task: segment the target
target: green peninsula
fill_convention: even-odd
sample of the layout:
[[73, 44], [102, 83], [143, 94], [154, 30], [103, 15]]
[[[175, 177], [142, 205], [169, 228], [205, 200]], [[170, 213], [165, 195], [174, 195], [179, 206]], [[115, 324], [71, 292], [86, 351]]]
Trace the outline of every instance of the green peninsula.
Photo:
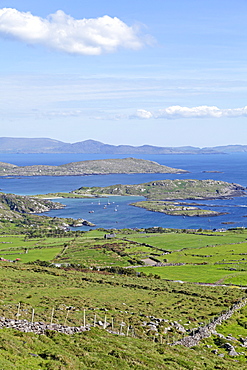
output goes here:
[[36, 214], [47, 212], [53, 209], [61, 209], [65, 207], [63, 204], [45, 199], [39, 199], [34, 197], [11, 194], [0, 193], [0, 233], [2, 228], [18, 229], [22, 229], [21, 233], [37, 228], [40, 230], [51, 229], [58, 231], [61, 230], [67, 230], [69, 226], [76, 227], [84, 225], [89, 226], [96, 226], [92, 223], [83, 219], [62, 218], [42, 216]]
[[70, 163], [57, 166], [45, 165], [19, 166], [7, 163], [0, 162], [0, 176], [64, 176], [91, 175], [114, 174], [152, 173], [187, 173], [188, 171], [180, 169], [177, 169], [161, 165], [153, 161], [133, 158], [125, 158], [123, 159], [113, 159], [91, 160]]

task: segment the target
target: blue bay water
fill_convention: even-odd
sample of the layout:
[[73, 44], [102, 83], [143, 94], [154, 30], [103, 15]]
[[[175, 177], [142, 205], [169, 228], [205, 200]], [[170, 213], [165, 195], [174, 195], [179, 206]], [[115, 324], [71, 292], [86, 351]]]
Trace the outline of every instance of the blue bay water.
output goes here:
[[[68, 192], [83, 186], [104, 186], [116, 184], [136, 184], [161, 179], [207, 179], [220, 180], [238, 184], [247, 187], [247, 174], [246, 165], [247, 153], [235, 153], [227, 155], [136, 155], [133, 157], [152, 160], [165, 165], [190, 171], [190, 173], [177, 175], [164, 174], [98, 175], [89, 176], [33, 177], [14, 177], [8, 178], [0, 177], [0, 187], [2, 192], [24, 195], [44, 194], [50, 192]], [[196, 217], [169, 216], [164, 214], [148, 211], [128, 205], [135, 201], [144, 199], [139, 197], [110, 197], [110, 199], [101, 199], [100, 204], [94, 199], [64, 199], [58, 200], [67, 206], [62, 210], [55, 210], [45, 213], [49, 216], [83, 218], [93, 222], [97, 227], [114, 228], [159, 226], [173, 228], [205, 228], [209, 229], [225, 227], [247, 227], [247, 205], [247, 197], [239, 197], [227, 200], [200, 201], [196, 203], [205, 204], [205, 208], [229, 213], [229, 214], [210, 218]], [[20, 165], [44, 164], [55, 165], [84, 160], [112, 158], [126, 158], [126, 155], [75, 154], [0, 154], [0, 161]], [[213, 173], [207, 173], [202, 171], [220, 171]], [[232, 224], [224, 224], [224, 222], [232, 222]], [[88, 229], [86, 226], [81, 229]], [[107, 205], [108, 201], [112, 204]]]

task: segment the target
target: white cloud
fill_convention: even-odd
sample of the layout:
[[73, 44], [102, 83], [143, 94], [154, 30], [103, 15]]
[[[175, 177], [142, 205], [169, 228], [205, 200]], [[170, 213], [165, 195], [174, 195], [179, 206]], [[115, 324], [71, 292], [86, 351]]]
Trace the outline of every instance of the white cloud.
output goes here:
[[168, 119], [191, 118], [207, 118], [236, 117], [247, 117], [247, 106], [242, 108], [226, 109], [221, 109], [215, 106], [201, 106], [189, 108], [190, 107], [172, 106], [167, 108], [158, 110], [157, 112], [152, 112], [145, 110], [141, 109], [137, 110], [135, 114], [130, 116], [129, 118], [146, 119], [154, 118], [156, 119], [163, 118]]
[[134, 26], [130, 27], [116, 17], [113, 18], [107, 15], [93, 19], [81, 19], [77, 20], [60, 10], [44, 19], [33, 15], [29, 12], [21, 12], [12, 8], [4, 8], [0, 10], [0, 36], [7, 36], [33, 45], [40, 44], [50, 48], [72, 54], [91, 55], [98, 55], [115, 51], [120, 47], [137, 50], [145, 44], [145, 40], [138, 37], [138, 29]]
[[138, 118], [144, 119], [148, 119], [153, 117], [153, 114], [151, 112], [141, 109], [139, 109], [133, 117]]

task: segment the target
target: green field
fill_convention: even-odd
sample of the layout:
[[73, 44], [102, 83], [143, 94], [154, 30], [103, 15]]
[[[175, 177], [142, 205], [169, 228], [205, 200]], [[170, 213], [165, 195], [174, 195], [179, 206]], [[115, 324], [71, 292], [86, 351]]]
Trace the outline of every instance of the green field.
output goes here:
[[190, 282], [210, 283], [227, 284], [233, 284], [247, 286], [247, 271], [228, 271], [218, 266], [206, 266], [198, 265], [194, 266], [189, 265], [181, 266], [176, 266], [154, 267], [143, 267], [137, 268], [137, 271], [141, 271], [148, 274], [149, 273], [158, 274], [161, 278], [171, 280], [178, 280]]
[[[246, 296], [246, 289], [239, 289], [243, 285], [247, 286], [247, 231], [238, 229], [220, 233], [209, 231], [197, 231], [167, 230], [161, 233], [155, 232], [125, 230], [115, 231], [116, 235], [108, 240], [104, 238], [105, 234], [113, 234], [112, 230], [94, 230], [80, 234], [59, 235], [55, 237], [30, 237], [26, 235], [0, 235], [0, 257], [12, 260], [20, 258], [17, 263], [0, 262], [0, 316], [16, 320], [18, 312], [19, 318], [30, 321], [34, 311], [34, 321], [49, 323], [53, 314], [53, 323], [79, 326], [83, 324], [85, 315], [86, 324], [94, 326], [89, 332], [71, 335], [48, 332], [44, 335], [37, 335], [30, 333], [23, 333], [7, 328], [0, 330], [0, 369], [49, 369], [53, 370], [70, 369], [185, 369], [195, 370], [208, 369], [247, 369], [247, 349], [241, 346], [241, 338], [247, 338], [246, 306], [238, 311], [216, 330], [226, 337], [232, 335], [236, 340], [219, 338], [216, 334], [204, 340], [191, 349], [180, 346], [171, 347], [168, 343], [172, 343], [185, 335], [174, 327], [174, 322], [178, 322], [187, 332], [208, 322], [230, 308], [233, 304]], [[133, 267], [142, 263], [146, 259], [152, 259], [154, 263], [179, 264], [175, 266], [165, 266]], [[241, 355], [234, 358], [230, 356], [224, 345], [228, 340]], [[106, 321], [108, 328], [123, 335], [107, 333], [99, 323]], [[198, 282], [217, 285], [199, 285]], [[54, 263], [61, 264], [62, 267], [54, 267]], [[149, 323], [156, 322], [156, 329]], [[216, 355], [213, 350], [225, 357]]]
[[227, 231], [223, 233], [211, 232], [210, 230], [208, 233], [202, 232], [189, 233], [185, 232], [183, 233], [179, 232], [155, 233], [156, 234], [148, 233], [134, 233], [127, 236], [123, 233], [122, 236], [139, 243], [145, 243], [165, 250], [170, 251], [180, 250], [186, 248], [200, 248], [209, 245], [220, 245], [224, 244], [242, 242], [247, 239], [247, 232], [241, 230], [239, 231]]
[[34, 261], [38, 260], [48, 261], [52, 260], [61, 252], [64, 247], [64, 243], [71, 242], [72, 238], [71, 237], [65, 238], [42, 238], [28, 239], [23, 235], [14, 235], [10, 236], [6, 235], [0, 237], [0, 257], [10, 260], [20, 259], [20, 261], [25, 263]]
[[[112, 316], [118, 322], [124, 320], [135, 326], [139, 336], [145, 336], [144, 331], [140, 329], [145, 317], [151, 315], [169, 320], [179, 320], [183, 324], [188, 324], [189, 328], [202, 321], [206, 321], [211, 317], [218, 314], [223, 310], [228, 308], [232, 303], [244, 296], [244, 291], [240, 289], [230, 289], [226, 287], [209, 287], [187, 284], [174, 283], [148, 277], [127, 276], [115, 274], [103, 273], [99, 271], [65, 269], [35, 265], [2, 264], [0, 269], [1, 291], [0, 297], [1, 301], [0, 314], [13, 319], [17, 312], [17, 304], [21, 302], [21, 317], [30, 319], [31, 313], [31, 308], [35, 308], [36, 319], [49, 321], [52, 308], [55, 309], [54, 321], [61, 324], [65, 321], [66, 307], [73, 306], [67, 321], [78, 326], [82, 321], [84, 308], [87, 312], [87, 320], [92, 323], [95, 312], [102, 320], [106, 314], [109, 321]], [[189, 324], [190, 317], [193, 317], [193, 323]]]

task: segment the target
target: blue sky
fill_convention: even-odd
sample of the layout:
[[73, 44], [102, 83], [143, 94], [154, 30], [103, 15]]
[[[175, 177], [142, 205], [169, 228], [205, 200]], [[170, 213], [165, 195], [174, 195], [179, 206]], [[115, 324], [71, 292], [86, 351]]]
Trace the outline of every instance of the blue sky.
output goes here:
[[92, 139], [111, 144], [174, 146], [194, 145], [200, 147], [233, 144], [247, 144], [247, 68], [246, 64], [247, 0], [228, 1], [216, 0], [198, 0], [114, 1], [45, 0], [41, 2], [26, 0], [0, 1], [0, 114], [1, 136], [22, 137], [47, 137], [67, 142], [74, 142]]

